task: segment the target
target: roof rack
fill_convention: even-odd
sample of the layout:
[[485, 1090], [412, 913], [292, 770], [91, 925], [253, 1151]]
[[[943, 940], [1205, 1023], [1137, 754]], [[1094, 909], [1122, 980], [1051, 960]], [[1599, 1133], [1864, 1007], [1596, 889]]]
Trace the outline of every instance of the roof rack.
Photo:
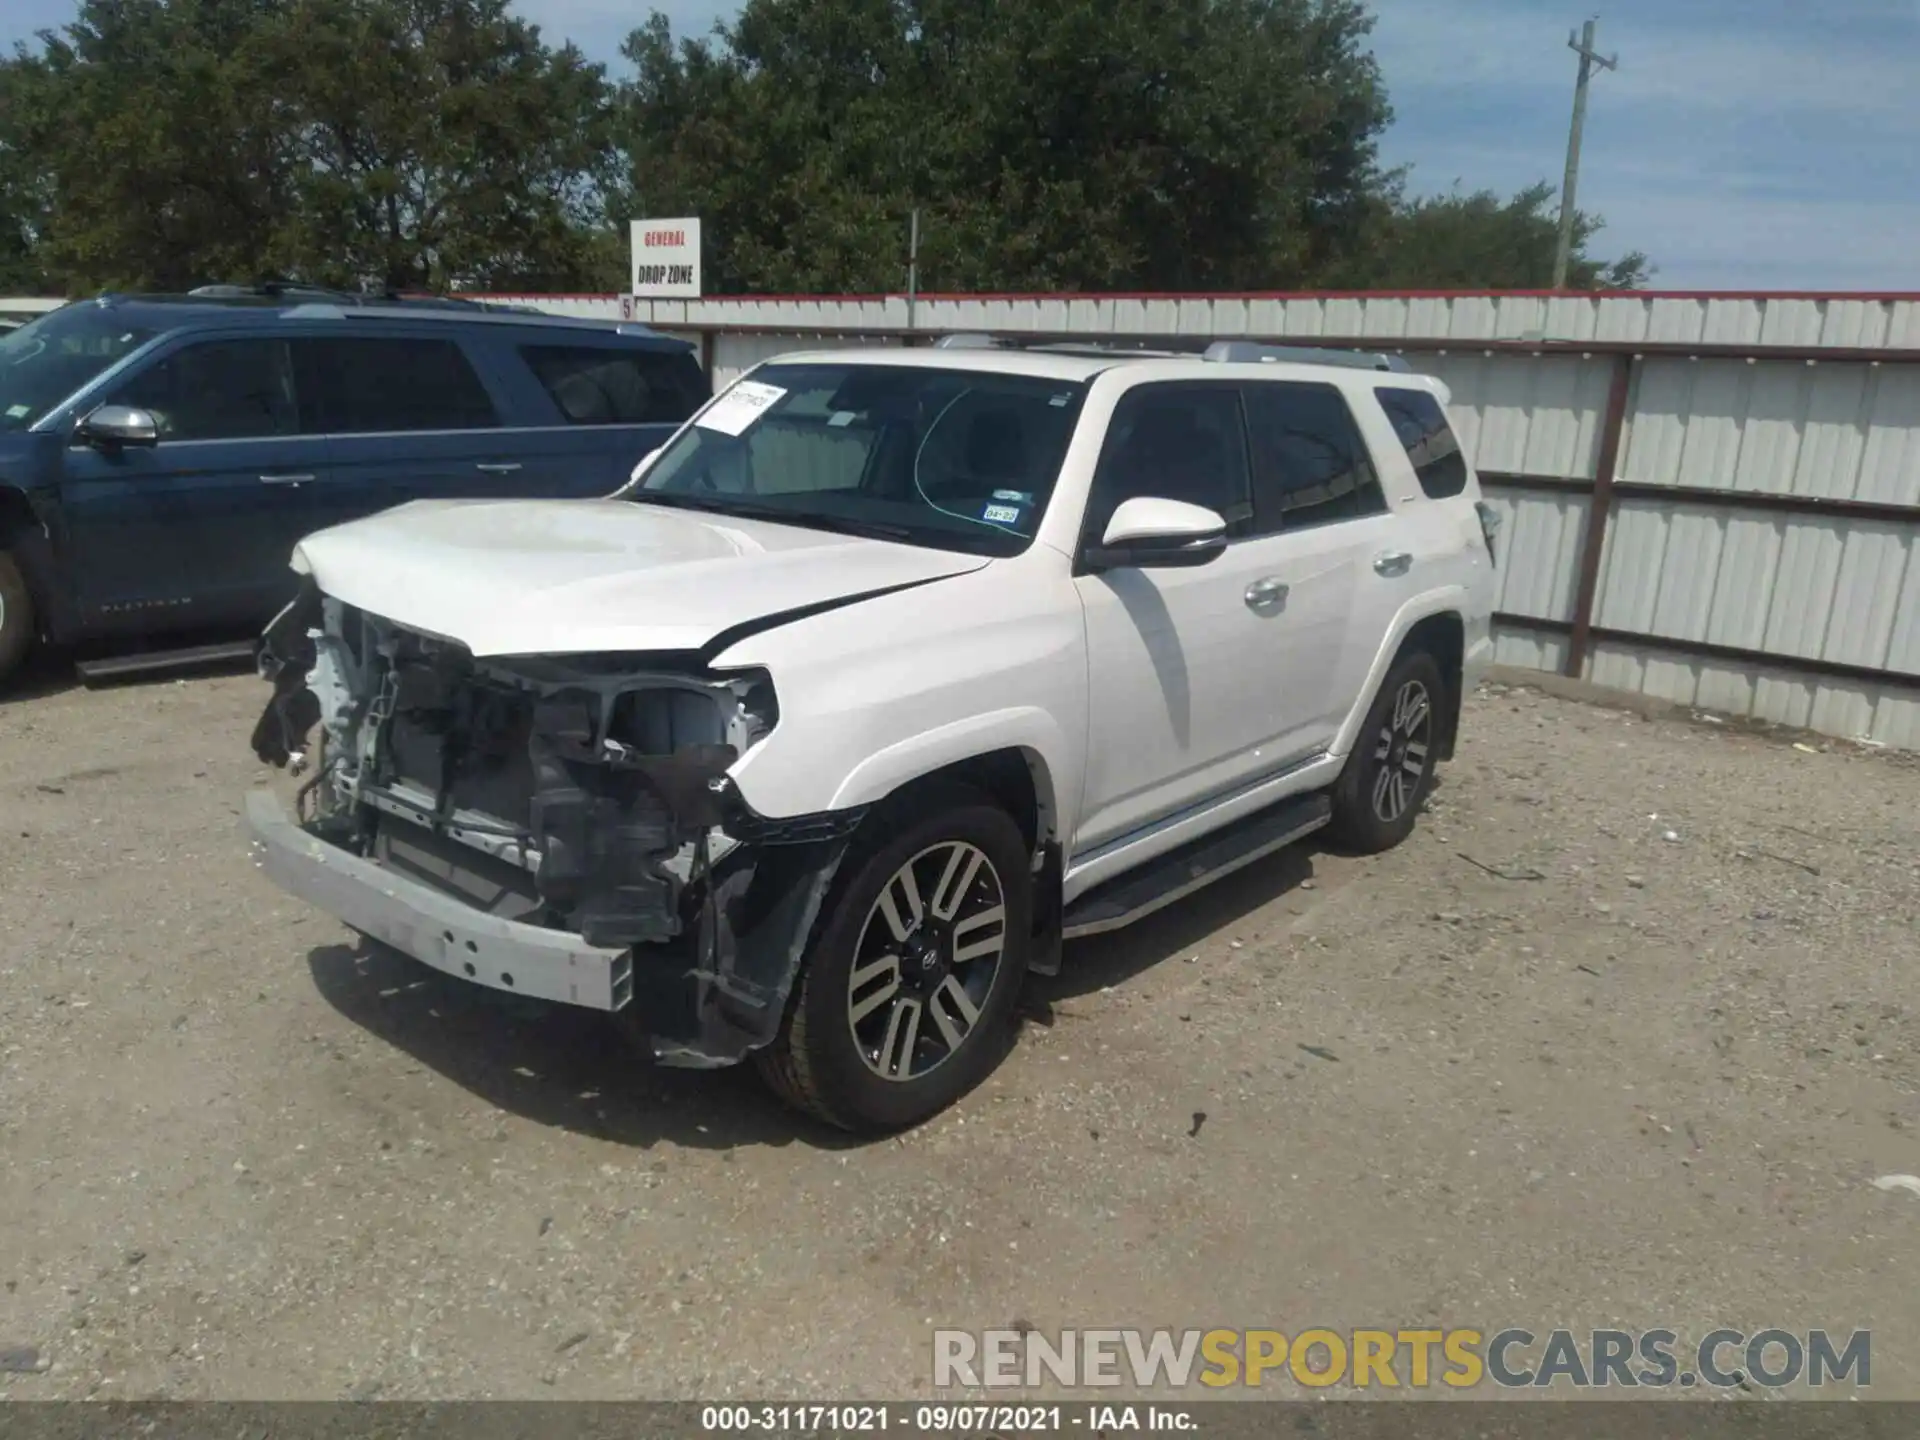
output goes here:
[[939, 349], [1000, 349], [1039, 353], [1083, 356], [1097, 358], [1123, 357], [1144, 358], [1180, 358], [1185, 352], [1152, 348], [1146, 345], [1091, 341], [1063, 341], [1001, 336], [976, 333], [956, 333], [942, 336], [934, 345]]
[[218, 283], [199, 286], [187, 292], [190, 298], [213, 300], [284, 300], [292, 302], [317, 302], [356, 307], [387, 305], [398, 305], [414, 308], [456, 309], [468, 313], [485, 307], [480, 302], [462, 297], [393, 290], [374, 293], [348, 291], [330, 287], [292, 282], [268, 281], [250, 285]]
[[1215, 363], [1291, 363], [1335, 366], [1394, 372], [1410, 372], [1411, 368], [1403, 356], [1322, 347], [1266, 345], [1248, 341], [1217, 341], [1203, 352], [1202, 359]]
[[1202, 351], [1155, 349], [1148, 346], [1094, 341], [1072, 342], [1033, 340], [980, 333], [956, 333], [943, 336], [934, 344], [937, 349], [1000, 349], [1113, 358], [1194, 358], [1213, 363], [1295, 363], [1396, 372], [1411, 372], [1410, 364], [1401, 356], [1324, 347], [1267, 345], [1248, 341], [1216, 341]]
[[529, 307], [485, 302], [468, 302], [443, 304], [387, 302], [374, 298], [341, 303], [330, 300], [301, 300], [286, 312], [287, 318], [311, 320], [356, 320], [373, 321], [400, 315], [411, 321], [445, 321], [451, 323], [512, 326], [535, 326], [653, 340], [669, 347], [695, 349], [693, 342], [668, 335], [638, 322], [554, 314]]

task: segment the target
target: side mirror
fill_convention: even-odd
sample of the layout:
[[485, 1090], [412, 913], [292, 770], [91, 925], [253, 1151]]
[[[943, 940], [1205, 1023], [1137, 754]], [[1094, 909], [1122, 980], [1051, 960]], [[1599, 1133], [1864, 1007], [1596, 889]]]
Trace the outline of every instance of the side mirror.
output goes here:
[[1227, 544], [1227, 521], [1212, 509], [1180, 501], [1153, 497], [1137, 497], [1122, 502], [1113, 513], [1100, 543], [1085, 550], [1084, 563], [1091, 569], [1196, 567], [1210, 563], [1225, 551]]
[[645, 473], [659, 456], [663, 447], [658, 447], [643, 456], [630, 473], [629, 485], [638, 485]]
[[158, 441], [158, 424], [155, 416], [147, 410], [121, 405], [102, 405], [86, 416], [78, 428], [77, 437], [85, 443], [101, 449], [114, 449], [125, 446], [153, 447]]

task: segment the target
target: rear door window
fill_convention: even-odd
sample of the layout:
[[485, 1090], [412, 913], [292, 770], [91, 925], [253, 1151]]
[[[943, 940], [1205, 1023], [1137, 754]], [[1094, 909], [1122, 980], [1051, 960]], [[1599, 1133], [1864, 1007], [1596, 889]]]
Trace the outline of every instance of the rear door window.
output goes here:
[[371, 338], [315, 338], [296, 342], [303, 370], [319, 397], [320, 422], [329, 433], [352, 434], [490, 429], [500, 423], [490, 396], [460, 346], [449, 339]]
[[1466, 461], [1440, 402], [1430, 391], [1382, 387], [1376, 391], [1380, 403], [1409, 457], [1424, 493], [1434, 499], [1451, 498], [1464, 492], [1468, 475]]
[[679, 424], [708, 398], [708, 387], [698, 364], [689, 352], [582, 346], [521, 346], [519, 353], [571, 425]]
[[1257, 533], [1268, 534], [1357, 519], [1385, 512], [1387, 505], [1372, 460], [1339, 388], [1328, 384], [1262, 381], [1244, 387], [1254, 460], [1254, 525]]

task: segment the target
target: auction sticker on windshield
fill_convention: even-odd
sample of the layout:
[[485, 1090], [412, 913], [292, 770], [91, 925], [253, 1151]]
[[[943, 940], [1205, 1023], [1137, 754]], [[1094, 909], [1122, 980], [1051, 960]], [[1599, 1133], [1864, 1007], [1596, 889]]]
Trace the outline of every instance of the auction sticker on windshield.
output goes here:
[[751, 381], [740, 381], [699, 416], [695, 423], [699, 427], [738, 437], [743, 434], [769, 409], [787, 394], [786, 389]]

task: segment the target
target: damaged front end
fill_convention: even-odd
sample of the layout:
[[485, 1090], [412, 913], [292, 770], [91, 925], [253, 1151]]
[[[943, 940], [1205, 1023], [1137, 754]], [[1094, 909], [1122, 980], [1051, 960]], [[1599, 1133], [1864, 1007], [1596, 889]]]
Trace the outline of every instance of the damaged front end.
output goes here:
[[261, 761], [307, 774], [292, 822], [270, 818], [271, 797], [249, 805], [263, 865], [281, 885], [442, 971], [502, 990], [614, 1011], [666, 1064], [727, 1065], [774, 1039], [815, 920], [860, 812], [775, 820], [755, 814], [732, 781], [728, 769], [778, 723], [773, 684], [762, 672], [715, 674], [690, 655], [476, 659], [463, 647], [325, 598], [311, 582], [263, 635], [262, 671], [275, 688], [252, 737]]

